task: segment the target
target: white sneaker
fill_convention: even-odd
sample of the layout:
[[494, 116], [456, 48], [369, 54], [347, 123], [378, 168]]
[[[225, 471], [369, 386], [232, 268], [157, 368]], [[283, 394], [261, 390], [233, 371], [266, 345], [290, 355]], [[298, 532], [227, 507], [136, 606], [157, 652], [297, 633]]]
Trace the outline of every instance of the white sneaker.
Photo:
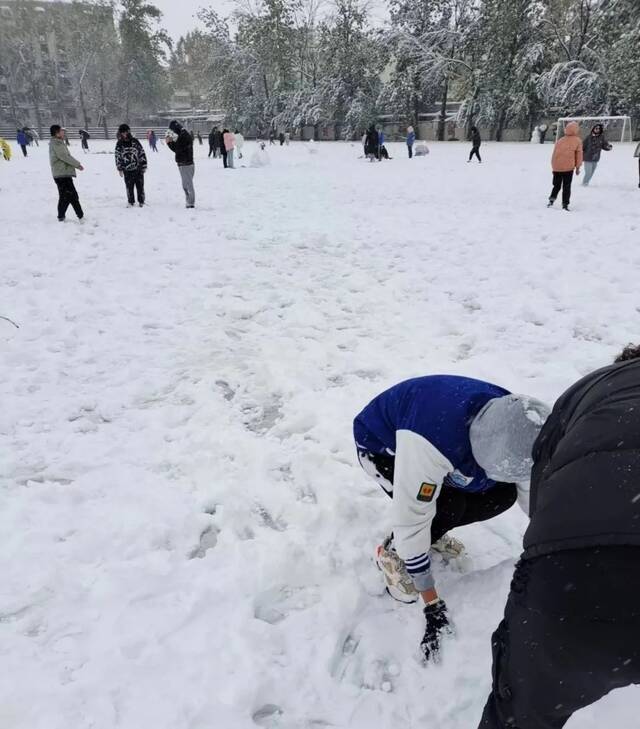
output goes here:
[[463, 543], [459, 540], [447, 534], [445, 534], [441, 539], [434, 543], [431, 548], [446, 558], [458, 558], [465, 554], [466, 549]]
[[377, 547], [375, 560], [378, 567], [383, 574], [386, 586], [386, 589], [390, 596], [399, 601], [407, 604], [416, 602], [418, 599], [418, 593], [409, 574], [403, 561], [398, 555], [393, 546], [392, 538], [388, 537], [383, 544]]

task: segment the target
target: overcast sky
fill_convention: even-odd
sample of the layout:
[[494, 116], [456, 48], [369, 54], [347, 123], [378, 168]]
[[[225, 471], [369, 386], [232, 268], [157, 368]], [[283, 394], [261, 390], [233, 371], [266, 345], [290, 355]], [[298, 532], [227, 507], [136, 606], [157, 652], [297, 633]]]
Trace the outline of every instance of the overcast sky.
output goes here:
[[[201, 7], [212, 7], [222, 16], [230, 15], [235, 7], [235, 0], [152, 0], [157, 7], [163, 12], [163, 18], [162, 25], [176, 42], [180, 36], [197, 27], [201, 27], [195, 16]], [[370, 0], [366, 4], [369, 21], [374, 25], [382, 24], [387, 17], [386, 0]], [[322, 5], [328, 9], [331, 5], [330, 0], [326, 0]]]
[[196, 18], [196, 14], [201, 7], [210, 6], [223, 15], [227, 14], [231, 11], [232, 3], [226, 0], [183, 0], [155, 0], [154, 4], [163, 12], [162, 25], [175, 41], [182, 35], [200, 25]]

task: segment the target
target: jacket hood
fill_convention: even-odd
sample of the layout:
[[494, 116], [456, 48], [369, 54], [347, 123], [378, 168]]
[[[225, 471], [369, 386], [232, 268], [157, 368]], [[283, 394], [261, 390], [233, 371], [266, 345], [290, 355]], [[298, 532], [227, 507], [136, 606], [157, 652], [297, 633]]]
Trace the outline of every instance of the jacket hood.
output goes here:
[[591, 134], [593, 134], [594, 133], [596, 129], [600, 129], [599, 135], [605, 134], [604, 133], [604, 129], [601, 124], [597, 124], [593, 126], [591, 130]]
[[576, 136], [579, 132], [579, 126], [577, 122], [570, 122], [566, 127], [564, 132], [565, 136]]
[[182, 125], [176, 120], [172, 120], [169, 125], [169, 129], [174, 132], [174, 133], [179, 135], [180, 133], [183, 129]]
[[522, 395], [512, 394], [492, 399], [481, 409], [472, 422], [470, 429], [470, 439], [473, 457], [493, 481], [509, 483], [528, 480], [533, 463], [532, 453], [533, 445], [550, 413], [550, 408], [539, 400]]

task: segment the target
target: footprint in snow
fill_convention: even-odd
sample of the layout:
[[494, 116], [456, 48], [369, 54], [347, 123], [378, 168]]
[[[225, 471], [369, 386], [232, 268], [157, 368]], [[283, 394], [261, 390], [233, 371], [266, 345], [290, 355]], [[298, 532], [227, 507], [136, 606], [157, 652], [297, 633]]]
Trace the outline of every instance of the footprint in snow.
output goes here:
[[314, 587], [294, 587], [286, 585], [269, 589], [257, 595], [255, 599], [254, 615], [258, 619], [273, 625], [283, 622], [292, 612], [302, 611], [317, 604], [320, 600], [320, 591]]

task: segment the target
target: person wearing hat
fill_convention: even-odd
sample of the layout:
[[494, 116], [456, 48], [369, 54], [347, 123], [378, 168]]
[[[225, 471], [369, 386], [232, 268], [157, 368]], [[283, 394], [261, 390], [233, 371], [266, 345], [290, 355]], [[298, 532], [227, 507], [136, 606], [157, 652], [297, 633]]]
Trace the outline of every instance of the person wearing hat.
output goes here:
[[143, 148], [138, 139], [131, 135], [130, 127], [126, 124], [121, 124], [118, 130], [118, 139], [115, 149], [115, 163], [120, 176], [124, 178], [127, 194], [128, 205], [132, 208], [135, 204], [134, 188], [137, 194], [138, 204], [142, 208], [145, 202], [144, 177], [147, 167], [147, 159]]
[[193, 148], [193, 138], [189, 133], [176, 119], [170, 122], [165, 139], [166, 144], [175, 153], [175, 160], [181, 176], [182, 184], [186, 200], [186, 208], [191, 209], [195, 208], [195, 191], [193, 182], [195, 171]]
[[416, 602], [422, 596], [426, 625], [421, 647], [425, 660], [438, 659], [442, 636], [451, 632], [446, 605], [439, 595], [432, 575], [430, 553], [432, 549], [448, 557], [456, 557], [464, 552], [464, 546], [448, 534], [454, 528], [490, 519], [507, 510], [519, 499], [523, 508], [528, 509], [528, 481], [532, 464], [532, 446], [549, 413], [549, 407], [535, 398], [512, 394], [506, 389], [484, 381], [451, 375], [432, 375], [413, 379], [397, 384], [374, 398], [354, 420], [354, 435], [359, 463], [391, 499], [392, 533], [376, 550], [376, 562], [382, 572], [389, 595], [403, 602]]
[[69, 205], [72, 206], [79, 220], [83, 219], [84, 215], [73, 180], [76, 175], [76, 170], [84, 171], [83, 165], [71, 155], [65, 142], [65, 131], [59, 124], [55, 124], [50, 127], [51, 140], [49, 146], [49, 155], [51, 171], [59, 192], [58, 209], [58, 221], [64, 222]]
[[[515, 570], [502, 622], [493, 635], [493, 685], [479, 729], [559, 729], [569, 723], [574, 727], [584, 726], [586, 716], [570, 722], [572, 715], [616, 689], [640, 683], [640, 609], [637, 592], [640, 551], [640, 346], [629, 345], [617, 357], [614, 363], [589, 374], [573, 385], [558, 399], [534, 446], [531, 482], [530, 522], [524, 537], [523, 552]], [[600, 721], [602, 726], [630, 727], [638, 724], [630, 718]]]

